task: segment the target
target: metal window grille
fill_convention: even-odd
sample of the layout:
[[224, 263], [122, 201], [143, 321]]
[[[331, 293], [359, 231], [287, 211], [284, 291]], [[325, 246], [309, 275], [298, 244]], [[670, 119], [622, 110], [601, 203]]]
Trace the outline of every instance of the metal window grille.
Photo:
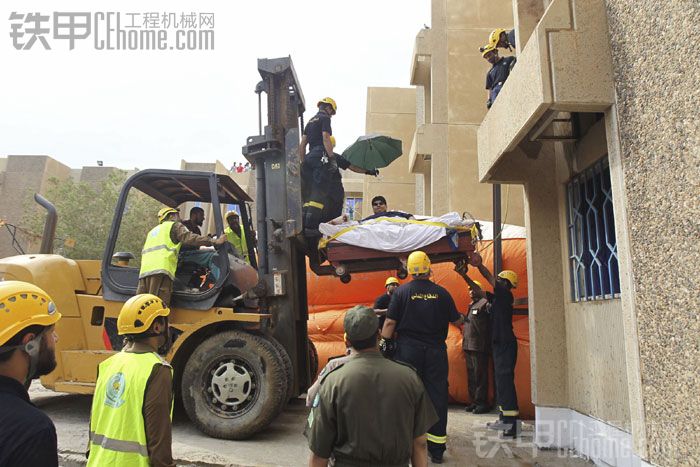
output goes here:
[[605, 157], [588, 169], [571, 179], [567, 184], [567, 210], [570, 271], [572, 300], [577, 301], [609, 299], [619, 296], [620, 292], [618, 259], [614, 223], [613, 203], [608, 159]]

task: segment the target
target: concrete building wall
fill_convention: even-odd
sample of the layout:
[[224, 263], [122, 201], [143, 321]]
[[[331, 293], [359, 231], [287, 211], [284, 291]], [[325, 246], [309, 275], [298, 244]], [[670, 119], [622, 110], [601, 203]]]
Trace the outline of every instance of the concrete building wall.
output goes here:
[[402, 140], [404, 154], [387, 167], [380, 170], [379, 177], [364, 176], [363, 199], [363, 211], [364, 215], [372, 214], [371, 199], [377, 195], [383, 195], [387, 200], [389, 209], [400, 210], [411, 213], [415, 213], [415, 175], [410, 171], [408, 154], [415, 130], [416, 114], [415, 99], [415, 88], [393, 88], [369, 87], [367, 95], [366, 134], [378, 133]]
[[[630, 256], [629, 273], [631, 295], [626, 304], [631, 331], [628, 340], [637, 339], [638, 354], [629, 359], [631, 365], [638, 361], [640, 372], [636, 409], [641, 419], [636, 432], [643, 434], [636, 447], [655, 465], [700, 465], [700, 407], [698, 403], [700, 391], [700, 326], [696, 266], [700, 261], [700, 249], [696, 246], [700, 233], [700, 124], [697, 118], [697, 106], [700, 101], [700, 71], [697, 66], [700, 54], [696, 48], [688, 48], [676, 38], [695, 32], [700, 18], [700, 2], [689, 0], [658, 3], [652, 0], [606, 0], [612, 55], [616, 100], [614, 126], [619, 139], [620, 191], [624, 197]], [[653, 231], [661, 232], [658, 236], [649, 236]]]

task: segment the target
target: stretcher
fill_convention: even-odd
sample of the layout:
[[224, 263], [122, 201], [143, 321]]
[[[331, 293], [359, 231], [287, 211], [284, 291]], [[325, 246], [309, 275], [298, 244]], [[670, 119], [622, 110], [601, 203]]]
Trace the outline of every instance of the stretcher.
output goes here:
[[[419, 249], [428, 255], [432, 263], [454, 262], [464, 260], [473, 265], [477, 265], [480, 258], [476, 250], [476, 243], [480, 238], [480, 228], [478, 222], [458, 225], [448, 225], [432, 220], [407, 220], [385, 219], [386, 221], [412, 224], [404, 227], [414, 229], [432, 228], [434, 232], [437, 225], [442, 228], [442, 235], [432, 242], [416, 247], [407, 248], [403, 251], [388, 251], [402, 248], [392, 248], [390, 236], [382, 242], [368, 240], [371, 245], [380, 244], [386, 248], [381, 249], [359, 246], [356, 240], [354, 245], [344, 241], [342, 233], [357, 226], [351, 226], [340, 230], [334, 235], [324, 238], [319, 244], [320, 264], [311, 264], [311, 269], [318, 275], [335, 275], [345, 284], [351, 281], [352, 273], [393, 270], [400, 279], [406, 278], [408, 274], [406, 267], [408, 255], [413, 251]], [[385, 233], [387, 228], [377, 224], [376, 228]], [[428, 241], [437, 235], [433, 232], [432, 237], [428, 235]]]

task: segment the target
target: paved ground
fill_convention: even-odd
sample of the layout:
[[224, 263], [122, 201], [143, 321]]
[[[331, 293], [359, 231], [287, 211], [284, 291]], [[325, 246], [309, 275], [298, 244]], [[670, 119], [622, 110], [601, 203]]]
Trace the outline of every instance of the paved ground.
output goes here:
[[[305, 466], [309, 455], [302, 432], [308, 412], [302, 401], [298, 400], [291, 404], [265, 432], [248, 441], [224, 441], [207, 437], [201, 433], [190, 423], [182, 410], [175, 411], [173, 452], [178, 465], [205, 466]], [[465, 413], [461, 406], [452, 406], [450, 410], [448, 432], [449, 442], [444, 465], [449, 466], [589, 466], [588, 462], [565, 451], [541, 451], [534, 448], [531, 442], [533, 433], [531, 425], [525, 423], [520, 441], [501, 441], [490, 431], [483, 429], [485, 423], [495, 418], [494, 414], [474, 415]], [[49, 414], [56, 424], [62, 466], [69, 467], [84, 465], [84, 453], [86, 445], [91, 396], [70, 395], [50, 392], [35, 383], [30, 392], [35, 403]]]

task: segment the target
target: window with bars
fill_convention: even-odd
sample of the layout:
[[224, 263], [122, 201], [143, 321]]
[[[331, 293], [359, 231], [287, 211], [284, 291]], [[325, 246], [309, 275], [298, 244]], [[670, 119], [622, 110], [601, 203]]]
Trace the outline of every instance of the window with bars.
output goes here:
[[570, 180], [566, 185], [567, 195], [567, 213], [571, 286], [572, 300], [577, 301], [611, 299], [620, 295], [619, 273], [609, 163], [606, 157]]

